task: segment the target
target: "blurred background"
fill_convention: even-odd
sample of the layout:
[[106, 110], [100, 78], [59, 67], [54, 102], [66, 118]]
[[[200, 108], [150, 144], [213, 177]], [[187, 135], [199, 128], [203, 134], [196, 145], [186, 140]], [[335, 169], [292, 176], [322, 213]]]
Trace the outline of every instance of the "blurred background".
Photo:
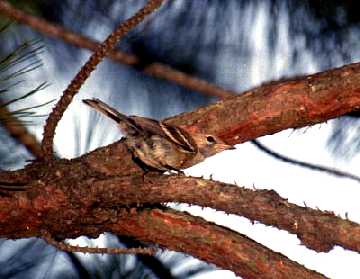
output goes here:
[[[270, 81], [304, 75], [360, 61], [360, 18], [358, 1], [284, 0], [174, 0], [165, 2], [162, 8], [129, 33], [118, 45], [118, 50], [137, 56], [140, 62], [133, 67], [106, 59], [89, 78], [59, 123], [55, 139], [56, 151], [59, 157], [73, 158], [119, 139], [121, 135], [114, 124], [82, 104], [80, 99], [97, 97], [126, 113], [151, 117], [160, 119], [215, 102], [217, 97], [212, 97], [168, 81], [147, 75], [142, 71], [150, 63], [159, 62], [185, 73], [238, 93]], [[224, 152], [186, 171], [190, 175], [207, 177], [248, 187], [273, 189], [293, 203], [331, 211], [360, 223], [360, 184], [356, 179], [342, 178], [294, 164], [291, 159], [342, 170], [359, 176], [360, 122], [358, 113], [354, 112], [344, 117], [306, 128], [286, 131], [237, 146], [237, 150]], [[0, 102], [25, 124], [40, 142], [44, 123], [47, 115], [70, 81], [90, 55], [90, 51], [69, 45], [60, 39], [51, 38], [22, 25], [11, 22], [0, 14], [0, 26], [8, 26], [0, 32]], [[162, 252], [155, 257], [143, 256], [103, 256], [61, 252], [37, 239], [16, 240], [0, 240], [0, 278], [220, 278], [236, 278], [232, 272], [220, 270], [180, 253]], [[258, 224], [253, 224], [247, 219], [193, 206], [177, 204], [173, 206], [243, 233], [260, 243], [332, 278], [360, 278], [359, 255], [337, 247], [329, 253], [316, 253], [303, 247], [294, 235]], [[95, 40], [102, 41], [120, 23], [145, 4], [145, 0], [70, 0], [9, 1], [20, 9]], [[6, 127], [7, 118], [0, 115], [0, 168], [11, 170], [23, 167], [32, 155], [10, 135]], [[82, 237], [71, 242], [81, 245], [136, 246], [136, 241], [104, 233], [95, 241]], [[14, 60], [4, 59], [10, 55]]]

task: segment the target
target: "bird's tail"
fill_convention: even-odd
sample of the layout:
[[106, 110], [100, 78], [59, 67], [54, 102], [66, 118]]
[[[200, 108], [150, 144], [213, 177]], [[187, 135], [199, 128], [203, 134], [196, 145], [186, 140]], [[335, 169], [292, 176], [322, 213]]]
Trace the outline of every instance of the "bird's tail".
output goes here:
[[128, 122], [128, 117], [125, 115], [119, 112], [105, 103], [98, 99], [83, 99], [82, 101], [89, 106], [102, 113], [115, 121], [119, 124], [121, 124], [121, 122]]

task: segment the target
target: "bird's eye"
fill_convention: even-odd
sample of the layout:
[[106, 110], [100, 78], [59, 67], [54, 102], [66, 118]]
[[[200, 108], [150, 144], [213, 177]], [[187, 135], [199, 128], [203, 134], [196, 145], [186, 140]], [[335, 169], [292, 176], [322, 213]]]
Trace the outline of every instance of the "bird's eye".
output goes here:
[[207, 136], [206, 139], [208, 144], [214, 144], [216, 141], [214, 137], [212, 136]]

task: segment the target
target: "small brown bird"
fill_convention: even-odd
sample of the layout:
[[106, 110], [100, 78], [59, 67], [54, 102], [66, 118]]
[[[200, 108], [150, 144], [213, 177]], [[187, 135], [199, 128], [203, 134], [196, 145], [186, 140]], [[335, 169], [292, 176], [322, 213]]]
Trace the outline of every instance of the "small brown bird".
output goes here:
[[136, 116], [127, 116], [119, 112], [98, 99], [85, 99], [83, 102], [117, 122], [118, 125], [126, 137], [125, 143], [135, 158], [139, 160], [149, 168], [161, 171], [179, 171], [193, 165], [218, 152], [229, 149], [234, 149], [234, 147], [225, 143], [214, 135], [202, 134], [190, 134], [179, 127], [167, 124], [163, 122], [148, 118]]

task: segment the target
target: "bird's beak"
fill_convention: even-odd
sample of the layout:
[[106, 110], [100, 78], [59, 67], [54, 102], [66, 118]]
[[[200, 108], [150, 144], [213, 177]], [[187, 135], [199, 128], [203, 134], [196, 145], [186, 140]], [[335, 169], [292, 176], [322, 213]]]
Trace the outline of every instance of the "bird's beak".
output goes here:
[[232, 150], [236, 149], [234, 145], [231, 145], [224, 143], [220, 144], [217, 145], [219, 146], [221, 150]]

